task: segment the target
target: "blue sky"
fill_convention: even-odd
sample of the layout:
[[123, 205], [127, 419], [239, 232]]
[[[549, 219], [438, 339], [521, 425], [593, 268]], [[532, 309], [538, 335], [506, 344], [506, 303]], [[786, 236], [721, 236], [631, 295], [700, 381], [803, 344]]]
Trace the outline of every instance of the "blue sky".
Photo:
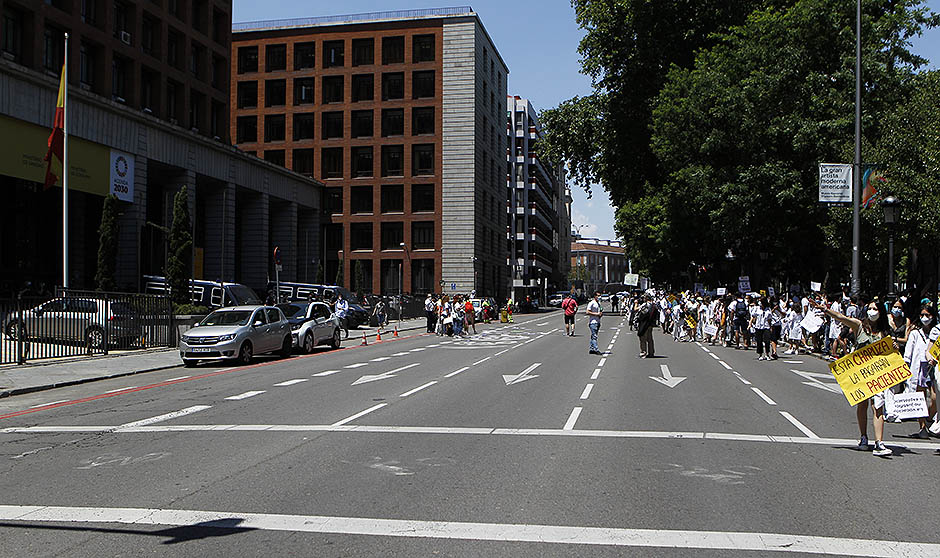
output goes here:
[[[580, 73], [578, 44], [583, 34], [574, 21], [574, 14], [568, 0], [480, 0], [463, 2], [443, 0], [345, 0], [341, 2], [299, 2], [295, 0], [234, 0], [233, 22], [405, 9], [427, 8], [470, 4], [478, 14], [510, 69], [509, 93], [529, 98], [538, 110], [552, 107], [573, 96], [591, 94], [591, 80]], [[601, 188], [594, 188], [591, 200], [581, 189], [573, 187], [572, 226], [579, 227], [582, 235], [614, 239], [613, 214], [609, 199]], [[914, 51], [929, 59], [931, 68], [940, 68], [940, 30], [934, 29], [914, 41]], [[930, 0], [926, 3], [935, 11], [940, 11], [940, 0]]]

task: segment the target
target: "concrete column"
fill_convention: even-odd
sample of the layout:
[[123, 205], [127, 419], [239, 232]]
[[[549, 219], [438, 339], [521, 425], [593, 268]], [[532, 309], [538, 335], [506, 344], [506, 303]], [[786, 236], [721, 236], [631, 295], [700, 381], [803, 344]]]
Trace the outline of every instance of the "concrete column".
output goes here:
[[148, 181], [148, 159], [138, 154], [135, 158], [134, 185], [134, 199], [133, 203], [120, 202], [120, 210], [121, 214], [118, 218], [118, 244], [115, 279], [118, 289], [122, 291], [137, 292], [141, 290], [142, 284], [142, 271], [141, 260], [142, 254], [141, 239], [142, 229], [146, 220]]
[[270, 265], [269, 242], [269, 194], [245, 190], [241, 190], [236, 201], [236, 211], [237, 217], [236, 226], [238, 230], [239, 244], [236, 248], [236, 256], [239, 260], [240, 273], [237, 281], [255, 289], [264, 290], [268, 282]]
[[[280, 274], [281, 281], [296, 281], [297, 272], [297, 243], [298, 207], [296, 202], [281, 200], [273, 197], [269, 204], [270, 242], [269, 251], [272, 255], [275, 245], [281, 249], [281, 262], [283, 270]], [[271, 277], [274, 277], [274, 270], [272, 261]], [[270, 213], [274, 212], [273, 219]]]
[[204, 273], [206, 280], [234, 282], [235, 266], [235, 235], [236, 189], [234, 184], [227, 183], [209, 191], [206, 197], [205, 222], [196, 224], [205, 228], [204, 265]]

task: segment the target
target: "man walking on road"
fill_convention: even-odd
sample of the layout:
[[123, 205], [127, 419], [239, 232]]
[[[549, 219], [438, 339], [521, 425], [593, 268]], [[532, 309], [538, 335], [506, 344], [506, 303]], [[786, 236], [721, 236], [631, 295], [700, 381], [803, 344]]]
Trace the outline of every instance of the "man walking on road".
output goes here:
[[348, 336], [348, 327], [347, 314], [350, 306], [341, 293], [337, 293], [337, 297], [334, 306], [334, 311], [340, 322], [340, 326], [344, 331], [347, 338]]
[[561, 304], [564, 311], [564, 320], [566, 332], [566, 335], [573, 336], [574, 334], [576, 313], [578, 308], [578, 306], [573, 296], [569, 293]]
[[431, 294], [429, 293], [426, 298], [425, 303], [425, 308], [427, 320], [426, 328], [428, 333], [434, 333], [435, 329], [435, 321], [436, 315], [435, 310], [436, 310], [434, 301]]
[[597, 339], [602, 313], [599, 302], [600, 292], [595, 292], [591, 301], [589, 302], [586, 313], [589, 317], [590, 341], [590, 345], [589, 354], [601, 354], [599, 350], [598, 350]]
[[653, 358], [655, 354], [654, 344], [652, 332], [655, 321], [655, 317], [658, 312], [658, 309], [647, 294], [642, 304], [637, 311], [636, 324], [637, 322], [637, 333], [639, 341], [639, 351], [638, 358]]

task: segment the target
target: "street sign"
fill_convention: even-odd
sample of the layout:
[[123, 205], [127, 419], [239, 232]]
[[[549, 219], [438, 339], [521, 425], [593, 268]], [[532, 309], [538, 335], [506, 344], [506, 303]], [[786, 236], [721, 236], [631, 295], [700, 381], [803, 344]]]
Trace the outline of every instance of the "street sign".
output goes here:
[[452, 283], [451, 286], [451, 290], [454, 291], [456, 290], [456, 283]]
[[281, 263], [281, 252], [279, 247], [275, 247], [274, 249], [273, 256], [275, 265], [280, 265]]
[[283, 267], [282, 265], [278, 263], [279, 264], [275, 264], [275, 268], [277, 272], [281, 272], [283, 271]]

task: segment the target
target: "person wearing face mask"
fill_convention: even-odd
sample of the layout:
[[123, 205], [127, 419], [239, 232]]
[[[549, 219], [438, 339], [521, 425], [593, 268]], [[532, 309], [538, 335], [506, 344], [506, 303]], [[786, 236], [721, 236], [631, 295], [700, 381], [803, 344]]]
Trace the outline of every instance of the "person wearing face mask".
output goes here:
[[911, 329], [915, 327], [911, 320], [905, 317], [903, 305], [900, 299], [894, 302], [891, 308], [891, 312], [888, 316], [888, 320], [892, 338], [894, 339], [895, 345], [898, 350], [901, 354], [905, 354], [905, 348], [908, 341], [908, 335]]
[[[908, 382], [908, 390], [924, 393], [928, 404], [928, 416], [933, 416], [936, 412], [936, 394], [932, 388], [936, 380], [934, 372], [935, 363], [933, 363], [929, 351], [931, 343], [930, 336], [937, 323], [935, 312], [931, 305], [923, 305], [920, 312], [918, 323], [910, 331], [904, 356], [904, 360], [910, 368], [912, 375]], [[932, 435], [927, 426], [927, 418], [917, 418], [921, 430], [911, 435], [912, 438], [927, 439]]]
[[[865, 308], [865, 315], [863, 319], [853, 318], [848, 317], [827, 307], [824, 300], [822, 304], [813, 301], [810, 305], [852, 330], [857, 340], [857, 348], [861, 348], [891, 335], [886, 313], [881, 311], [877, 302], [871, 302]], [[856, 405], [857, 422], [860, 433], [860, 440], [858, 446], [859, 450], [866, 450], [870, 447], [867, 432], [867, 419], [869, 406], [873, 407], [873, 417], [872, 421], [875, 438], [873, 455], [883, 457], [892, 455], [892, 450], [886, 447], [883, 442], [883, 435], [885, 419], [884, 414], [885, 397], [883, 391]]]

